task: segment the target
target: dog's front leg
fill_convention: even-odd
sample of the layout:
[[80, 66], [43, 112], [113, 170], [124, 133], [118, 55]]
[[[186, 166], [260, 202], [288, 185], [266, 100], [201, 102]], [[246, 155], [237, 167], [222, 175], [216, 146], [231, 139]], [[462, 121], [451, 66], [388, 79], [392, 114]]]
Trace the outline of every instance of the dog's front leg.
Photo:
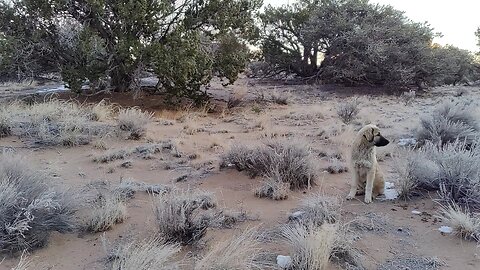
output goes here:
[[350, 186], [351, 184], [349, 193], [346, 198], [348, 200], [349, 200], [353, 199], [355, 196], [357, 191], [357, 187], [359, 182], [359, 177], [358, 172], [354, 169], [353, 171]]
[[367, 179], [365, 189], [365, 195], [364, 202], [367, 203], [371, 203], [372, 201], [372, 194], [373, 184], [375, 177], [375, 170], [370, 170], [367, 174]]

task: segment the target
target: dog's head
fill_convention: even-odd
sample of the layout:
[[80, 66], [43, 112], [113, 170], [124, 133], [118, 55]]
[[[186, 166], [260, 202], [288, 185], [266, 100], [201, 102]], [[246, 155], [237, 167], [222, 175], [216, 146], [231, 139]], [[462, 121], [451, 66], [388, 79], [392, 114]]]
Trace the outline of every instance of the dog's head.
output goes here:
[[389, 140], [388, 140], [381, 135], [378, 127], [374, 125], [371, 124], [366, 126], [360, 131], [365, 140], [370, 144], [371, 144], [378, 147], [385, 146], [389, 144]]

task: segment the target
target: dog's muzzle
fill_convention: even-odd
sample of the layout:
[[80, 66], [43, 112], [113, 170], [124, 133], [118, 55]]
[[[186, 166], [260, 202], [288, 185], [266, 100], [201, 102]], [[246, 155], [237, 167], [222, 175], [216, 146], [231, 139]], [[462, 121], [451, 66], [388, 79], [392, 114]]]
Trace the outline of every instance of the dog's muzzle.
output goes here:
[[389, 140], [383, 137], [384, 136], [379, 136], [378, 139], [376, 137], [374, 141], [374, 145], [378, 147], [385, 146], [389, 144]]

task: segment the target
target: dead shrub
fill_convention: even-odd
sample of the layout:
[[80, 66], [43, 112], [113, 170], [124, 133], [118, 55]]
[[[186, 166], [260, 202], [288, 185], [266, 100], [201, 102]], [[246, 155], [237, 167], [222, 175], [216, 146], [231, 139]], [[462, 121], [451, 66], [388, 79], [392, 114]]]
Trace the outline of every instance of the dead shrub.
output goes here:
[[239, 171], [246, 171], [252, 177], [261, 176], [278, 180], [290, 184], [289, 189], [297, 189], [309, 187], [313, 184], [316, 176], [316, 166], [313, 161], [310, 150], [304, 145], [285, 140], [279, 140], [266, 142], [265, 145], [254, 148], [247, 148], [243, 146], [235, 146], [223, 157], [221, 167], [228, 167], [233, 164]]
[[359, 104], [360, 104], [357, 98], [355, 98], [351, 100], [343, 103], [340, 103], [337, 107], [337, 114], [344, 123], [347, 124], [351, 123], [357, 116], [360, 110], [359, 108]]
[[418, 145], [422, 146], [428, 141], [442, 146], [448, 143], [452, 143], [458, 140], [470, 146], [479, 136], [479, 127], [478, 122], [474, 113], [474, 108], [463, 102], [447, 102], [440, 105], [434, 110], [432, 114], [421, 118], [421, 122], [416, 134]]
[[45, 245], [51, 232], [55, 231], [63, 233], [70, 232], [76, 228], [74, 216], [76, 209], [74, 197], [59, 189], [53, 186], [48, 175], [32, 168], [31, 165], [19, 157], [8, 154], [2, 154], [0, 158], [0, 223], [4, 226], [0, 233], [0, 252], [5, 253], [13, 253], [19, 251], [36, 249]]
[[141, 138], [145, 135], [146, 131], [146, 126], [152, 121], [153, 117], [153, 113], [148, 113], [141, 110], [137, 108], [127, 108], [120, 111], [117, 117], [118, 123], [118, 127], [119, 131], [128, 133], [126, 135], [127, 139], [137, 140]]

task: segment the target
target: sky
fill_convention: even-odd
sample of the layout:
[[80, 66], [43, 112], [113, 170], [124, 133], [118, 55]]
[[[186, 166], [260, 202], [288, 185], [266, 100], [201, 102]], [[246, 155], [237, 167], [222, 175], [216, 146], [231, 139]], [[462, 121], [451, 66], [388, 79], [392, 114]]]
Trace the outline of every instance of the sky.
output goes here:
[[[390, 5], [399, 10], [405, 11], [406, 16], [417, 22], [427, 22], [434, 28], [434, 32], [441, 32], [444, 36], [433, 41], [443, 45], [450, 44], [460, 48], [476, 52], [480, 50], [477, 46], [477, 40], [475, 34], [476, 29], [480, 26], [480, 0], [370, 0], [370, 2]], [[295, 0], [264, 0], [264, 4], [271, 4], [275, 6], [295, 2]]]

